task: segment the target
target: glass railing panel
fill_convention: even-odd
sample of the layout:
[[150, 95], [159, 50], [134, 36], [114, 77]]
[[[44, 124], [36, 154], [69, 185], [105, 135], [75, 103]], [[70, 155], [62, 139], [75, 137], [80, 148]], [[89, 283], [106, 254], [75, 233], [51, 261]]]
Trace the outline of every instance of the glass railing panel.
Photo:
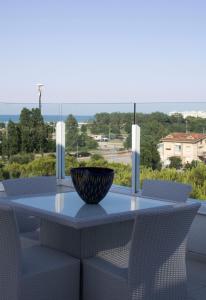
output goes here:
[[174, 102], [154, 103], [150, 103], [136, 103], [137, 112], [136, 117], [137, 123], [141, 128], [141, 182], [145, 179], [154, 179], [171, 180], [179, 182], [191, 184], [193, 189], [190, 197], [205, 200], [206, 198], [206, 146], [206, 102]]
[[46, 175], [55, 175], [56, 169], [56, 134], [55, 130], [56, 122], [61, 119], [60, 106], [59, 104], [42, 104], [42, 108], [40, 112], [37, 104], [25, 103], [19, 104], [5, 103], [0, 103], [0, 179], [10, 178], [27, 177]]
[[131, 168], [131, 143], [130, 134], [133, 117], [133, 103], [103, 103], [99, 104], [95, 103], [76, 103], [74, 104], [63, 104], [62, 106], [63, 118], [66, 124], [66, 151], [65, 172], [67, 176], [70, 175], [70, 170], [72, 167], [83, 166], [90, 166], [109, 167], [115, 170], [115, 174], [114, 183], [120, 185], [127, 186], [131, 186], [131, 177], [132, 173]]

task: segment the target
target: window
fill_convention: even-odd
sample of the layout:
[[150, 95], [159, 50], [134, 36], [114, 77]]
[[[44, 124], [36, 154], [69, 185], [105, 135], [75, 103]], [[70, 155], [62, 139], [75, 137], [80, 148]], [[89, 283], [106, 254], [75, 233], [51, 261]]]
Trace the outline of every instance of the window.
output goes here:
[[175, 152], [177, 152], [181, 151], [181, 145], [175, 145]]

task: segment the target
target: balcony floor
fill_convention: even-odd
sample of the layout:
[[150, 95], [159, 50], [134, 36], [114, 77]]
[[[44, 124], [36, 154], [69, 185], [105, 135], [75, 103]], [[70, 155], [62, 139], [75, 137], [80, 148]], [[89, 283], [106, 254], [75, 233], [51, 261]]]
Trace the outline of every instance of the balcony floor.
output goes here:
[[206, 300], [206, 259], [204, 258], [198, 257], [195, 255], [189, 255], [187, 259], [187, 265], [188, 285], [188, 300]]

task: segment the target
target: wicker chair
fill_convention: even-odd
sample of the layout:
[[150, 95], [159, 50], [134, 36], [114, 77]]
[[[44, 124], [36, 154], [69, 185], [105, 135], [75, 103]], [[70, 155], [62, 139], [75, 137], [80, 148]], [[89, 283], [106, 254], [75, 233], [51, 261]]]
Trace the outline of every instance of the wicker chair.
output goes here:
[[[39, 177], [12, 179], [2, 181], [7, 196], [11, 196], [32, 195], [44, 193], [56, 192], [56, 178], [53, 176], [41, 176]], [[29, 247], [35, 245], [39, 243], [39, 234], [38, 230], [40, 226], [40, 221], [37, 217], [31, 216], [27, 214], [22, 212], [21, 209], [16, 209], [16, 213], [17, 221], [21, 235], [21, 242], [24, 247]]]
[[145, 180], [143, 181], [142, 192], [142, 196], [147, 197], [157, 198], [177, 202], [184, 202], [187, 200], [192, 188], [190, 185], [178, 183], [177, 182], [158, 180]]
[[173, 208], [152, 209], [146, 212], [140, 213], [136, 218], [130, 247], [128, 254], [127, 261], [125, 261], [125, 252], [121, 257], [121, 249], [112, 249], [104, 251], [93, 258], [83, 260], [83, 300], [89, 300], [93, 299], [104, 300], [181, 300], [187, 298], [186, 285], [187, 278], [186, 276], [185, 255], [186, 239], [189, 229], [200, 205], [197, 203], [185, 206], [184, 203]]
[[0, 247], [0, 299], [17, 300], [69, 300], [79, 300], [79, 260], [73, 258], [65, 254], [45, 247], [37, 246], [21, 250], [16, 220], [14, 211], [11, 204], [1, 201], [0, 204]]

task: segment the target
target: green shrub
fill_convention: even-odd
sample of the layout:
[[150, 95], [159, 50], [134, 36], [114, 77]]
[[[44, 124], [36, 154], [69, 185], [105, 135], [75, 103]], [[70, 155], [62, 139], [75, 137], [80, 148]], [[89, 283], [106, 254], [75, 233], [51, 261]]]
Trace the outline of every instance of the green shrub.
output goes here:
[[27, 164], [32, 161], [33, 161], [35, 157], [34, 158], [34, 154], [30, 153], [22, 153], [20, 154], [21, 153], [14, 155], [10, 157], [9, 162], [12, 163]]
[[23, 168], [22, 169], [22, 165], [18, 163], [12, 162], [14, 163], [10, 163], [6, 165], [3, 169], [4, 173], [5, 172], [4, 174], [9, 174], [9, 178], [17, 178], [21, 177]]
[[102, 155], [98, 154], [94, 154], [91, 156], [91, 160], [96, 161], [100, 160], [104, 160], [104, 157]]
[[9, 172], [1, 168], [0, 169], [0, 180], [9, 179]]
[[41, 176], [51, 176], [55, 175], [55, 168], [56, 162], [54, 158], [52, 157], [43, 157], [36, 159], [25, 166], [25, 168], [22, 175], [24, 175], [24, 177]]

